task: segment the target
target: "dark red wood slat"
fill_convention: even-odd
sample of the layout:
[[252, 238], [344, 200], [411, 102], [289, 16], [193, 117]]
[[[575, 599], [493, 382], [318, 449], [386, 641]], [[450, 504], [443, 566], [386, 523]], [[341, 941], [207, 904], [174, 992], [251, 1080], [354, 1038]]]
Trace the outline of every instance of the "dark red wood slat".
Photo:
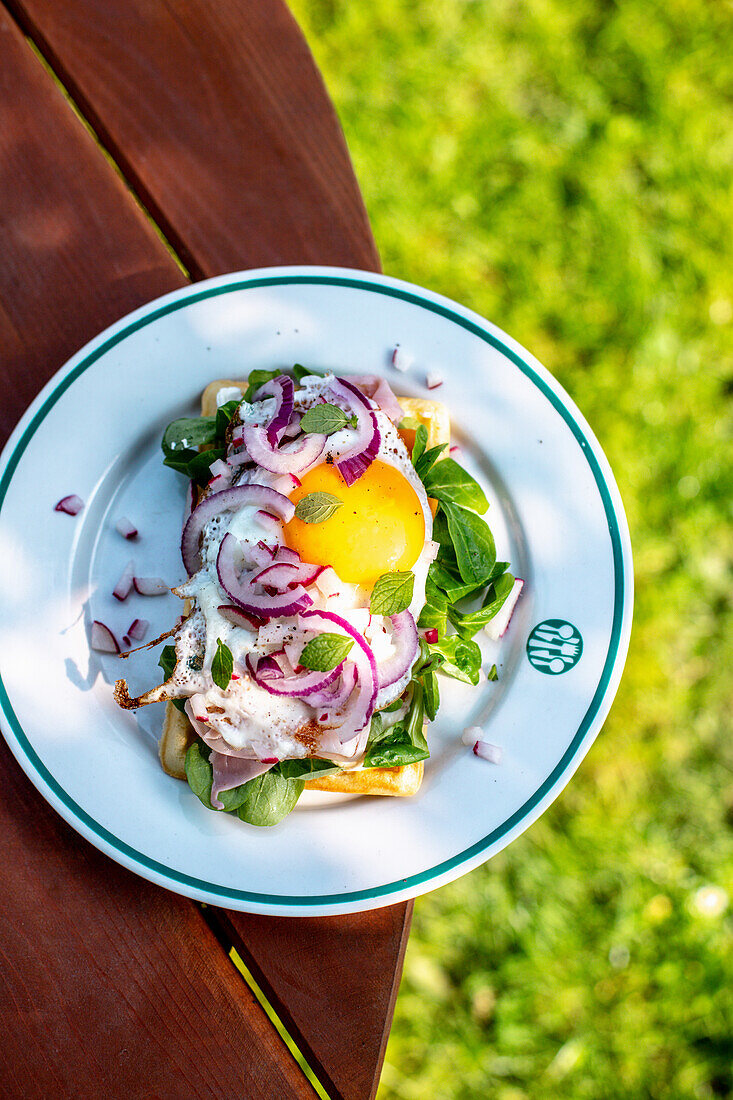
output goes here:
[[[312, 1091], [193, 903], [144, 882], [104, 857], [69, 829], [32, 787], [0, 741], [0, 875], [1, 965], [0, 970], [0, 1095], [14, 1098], [131, 1097], [312, 1096]], [[80, 343], [123, 312], [181, 283], [181, 274], [147, 222], [7, 16], [0, 7], [0, 358], [3, 430], [7, 429], [37, 388]]]
[[[68, 0], [61, 6], [46, 0], [13, 0], [12, 6], [28, 31], [38, 40], [194, 273], [207, 275], [234, 268], [268, 263], [315, 262], [377, 268], [377, 255], [340, 130], [312, 59], [289, 13], [280, 2], [171, 5]], [[320, 921], [272, 922], [242, 914], [228, 914], [227, 927], [267, 993], [325, 1079], [351, 1099], [373, 1094], [381, 1067], [412, 911], [405, 905], [328, 923], [329, 935], [321, 935]], [[310, 994], [308, 1006], [297, 995], [300, 969], [316, 956], [320, 963], [309, 970]], [[359, 949], [369, 942], [368, 966]]]
[[225, 937], [232, 942], [259, 983], [265, 983], [274, 1004], [289, 1030], [300, 1037], [303, 1053], [329, 1091], [345, 1100], [371, 1100], [376, 1092], [394, 1008], [412, 916], [412, 902], [344, 917], [292, 919], [260, 917], [213, 910]]
[[8, 5], [51, 59], [54, 66], [195, 276], [269, 264], [318, 263], [375, 268], [379, 260], [339, 123], [307, 46], [285, 4], [277, 0], [160, 0], [63, 0], [9, 0]]

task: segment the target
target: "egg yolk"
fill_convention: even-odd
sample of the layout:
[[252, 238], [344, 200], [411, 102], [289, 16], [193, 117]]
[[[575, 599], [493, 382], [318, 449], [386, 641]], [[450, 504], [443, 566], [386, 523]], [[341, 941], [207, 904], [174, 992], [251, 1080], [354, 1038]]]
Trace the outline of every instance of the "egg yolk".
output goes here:
[[370, 586], [385, 572], [411, 569], [421, 553], [425, 536], [425, 521], [418, 496], [404, 475], [390, 464], [375, 460], [357, 481], [348, 487], [335, 465], [323, 464], [311, 470], [289, 497], [295, 505], [309, 493], [324, 492], [336, 497], [343, 503], [331, 517], [320, 523], [307, 523], [295, 517], [283, 527], [287, 545], [298, 552], [304, 561], [317, 565], [332, 566], [342, 581]]

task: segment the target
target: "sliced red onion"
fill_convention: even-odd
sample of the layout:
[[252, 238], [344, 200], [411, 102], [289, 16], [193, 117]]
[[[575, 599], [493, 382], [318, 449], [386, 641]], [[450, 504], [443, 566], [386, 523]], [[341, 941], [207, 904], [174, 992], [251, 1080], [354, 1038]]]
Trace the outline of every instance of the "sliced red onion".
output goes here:
[[431, 390], [437, 388], [443, 384], [444, 378], [436, 371], [428, 371], [426, 375], [426, 387]]
[[196, 504], [198, 494], [196, 485], [193, 481], [189, 481], [187, 488], [184, 509], [184, 513], [182, 523], [182, 528], [184, 528]]
[[286, 562], [294, 564], [300, 564], [301, 560], [300, 556], [297, 552], [286, 546], [279, 546], [275, 555], [275, 561], [280, 562]]
[[97, 651], [118, 654], [120, 653], [120, 647], [114, 634], [105, 624], [100, 621], [96, 620], [92, 622], [90, 634], [90, 642], [91, 648]]
[[424, 631], [424, 635], [425, 641], [431, 644], [437, 643], [439, 637], [439, 633], [437, 628], [429, 628]]
[[503, 605], [497, 613], [484, 628], [486, 634], [493, 640], [497, 641], [505, 634], [525, 582], [521, 579], [516, 579]]
[[315, 582], [324, 567], [301, 562], [295, 563], [276, 561], [276, 563], [266, 567], [251, 580], [255, 583], [272, 586], [281, 591], [299, 584], [305, 587]]
[[288, 498], [267, 487], [255, 483], [233, 487], [207, 497], [194, 509], [185, 526], [182, 537], [181, 550], [183, 561], [190, 576], [197, 571], [201, 564], [199, 545], [202, 532], [207, 523], [217, 516], [224, 512], [236, 511], [247, 505], [265, 508], [279, 516], [285, 522], [289, 521], [294, 514], [295, 507]]
[[360, 375], [358, 376], [351, 376], [349, 380], [371, 398], [384, 413], [397, 425], [403, 418], [404, 413], [387, 380], [376, 375]]
[[210, 799], [212, 806], [216, 809], [224, 809], [224, 805], [218, 797], [222, 792], [235, 788], [268, 771], [273, 763], [236, 757], [212, 751], [209, 759], [213, 772], [213, 779]]
[[84, 507], [84, 503], [78, 495], [72, 494], [60, 499], [54, 507], [54, 510], [60, 512], [73, 516], [77, 515]]
[[272, 658], [262, 658], [255, 671], [255, 681], [271, 694], [275, 695], [302, 699], [308, 703], [311, 694], [321, 692], [340, 677], [343, 663], [328, 672], [309, 671], [286, 677], [280, 678], [261, 673], [260, 668], [264, 660], [272, 660]]
[[347, 403], [357, 417], [356, 440], [353, 446], [339, 456], [336, 464], [347, 485], [351, 485], [362, 476], [376, 456], [381, 440], [376, 418], [369, 401], [360, 390], [345, 379], [338, 377], [329, 384], [334, 393]]
[[327, 566], [317, 578], [315, 583], [322, 594], [327, 597], [339, 595], [344, 586], [340, 579], [332, 567]]
[[231, 453], [227, 457], [227, 461], [231, 468], [235, 468], [253, 461], [246, 449], [241, 449], [241, 450]]
[[216, 459], [209, 467], [212, 477], [215, 478], [221, 476], [230, 477], [231, 473], [228, 464], [221, 459]]
[[324, 722], [331, 720], [331, 716], [343, 706], [349, 698], [356, 684], [357, 674], [355, 665], [347, 659], [340, 678], [322, 692], [311, 692], [308, 698], [309, 705], [318, 708], [326, 708], [326, 712], [321, 716]]
[[292, 379], [285, 375], [280, 375], [261, 386], [254, 396], [254, 401], [259, 401], [269, 396], [274, 396], [276, 403], [272, 418], [266, 429], [267, 439], [271, 447], [275, 447], [279, 442], [290, 421], [293, 410], [294, 386]]
[[272, 564], [276, 553], [276, 549], [269, 546], [261, 540], [255, 545], [248, 544], [246, 547], [246, 553], [248, 560], [252, 562], [254, 566], [261, 567]]
[[248, 615], [235, 605], [222, 604], [217, 607], [219, 614], [234, 625], [253, 631], [258, 631], [265, 620], [257, 616]]
[[136, 618], [129, 627], [127, 633], [130, 638], [140, 641], [144, 638], [149, 626], [149, 621], [147, 620]]
[[253, 677], [258, 681], [263, 681], [280, 680], [285, 676], [282, 668], [274, 655], [269, 655], [260, 657], [256, 665], [251, 659], [251, 655], [247, 654], [247, 665]]
[[273, 487], [276, 491], [280, 492], [284, 495], [288, 495], [302, 484], [299, 478], [292, 474], [288, 473], [279, 478], [274, 482]]
[[269, 442], [265, 428], [249, 424], [245, 428], [245, 443], [252, 460], [259, 466], [268, 471], [280, 474], [300, 474], [314, 464], [324, 450], [326, 439], [325, 435], [315, 433], [304, 435], [301, 440], [294, 444], [289, 444], [280, 449], [274, 448]]
[[274, 516], [270, 513], [259, 508], [255, 513], [254, 518], [261, 527], [270, 534], [276, 536], [278, 540], [281, 536], [281, 522]]
[[136, 538], [138, 534], [138, 530], [127, 517], [120, 517], [115, 524], [116, 529], [121, 536], [127, 539], [132, 539]]
[[312, 605], [312, 599], [300, 585], [287, 593], [272, 595], [256, 593], [249, 578], [240, 579], [236, 566], [236, 560], [239, 549], [239, 542], [228, 532], [221, 543], [217, 559], [217, 574], [221, 587], [233, 602], [248, 613], [268, 618], [293, 615]]
[[408, 609], [390, 617], [392, 628], [392, 642], [395, 648], [395, 653], [388, 659], [380, 662], [378, 670], [380, 688], [385, 688], [401, 679], [414, 663], [418, 651], [419, 643], [418, 634], [414, 619]]
[[398, 344], [393, 351], [391, 361], [394, 368], [402, 373], [406, 371], [414, 364], [414, 357], [407, 352]]
[[134, 581], [134, 561], [129, 561], [126, 566], [115, 587], [112, 594], [118, 600], [122, 602], [127, 598], [132, 588]]
[[139, 595], [151, 597], [158, 596], [170, 591], [170, 588], [162, 578], [143, 578], [134, 576], [134, 584], [135, 590]]
[[342, 617], [332, 612], [313, 610], [301, 612], [298, 619], [299, 625], [304, 629], [310, 631], [333, 631], [333, 626], [337, 628], [336, 632], [343, 633], [354, 640], [356, 644], [350, 651], [349, 660], [356, 666], [357, 680], [356, 691], [343, 715], [343, 721], [339, 723], [338, 734], [342, 744], [347, 742], [367, 727], [373, 712], [377, 694], [379, 681], [377, 668], [373, 653], [363, 637]]
[[492, 763], [497, 765], [501, 763], [503, 755], [503, 748], [481, 740], [476, 740], [473, 749], [474, 754]]
[[303, 414], [299, 413], [294, 413], [291, 418], [290, 422], [283, 432], [283, 438], [293, 438], [300, 433], [300, 424]]

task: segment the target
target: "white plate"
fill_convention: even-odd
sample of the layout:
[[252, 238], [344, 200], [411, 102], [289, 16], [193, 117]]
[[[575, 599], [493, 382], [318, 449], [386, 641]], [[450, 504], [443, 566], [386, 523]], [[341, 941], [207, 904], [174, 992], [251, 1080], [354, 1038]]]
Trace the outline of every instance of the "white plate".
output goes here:
[[[283, 916], [343, 913], [394, 903], [446, 883], [485, 861], [532, 824], [566, 784], [599, 731], [617, 689], [628, 645], [632, 604], [631, 552], [623, 507], [607, 461], [580, 412], [545, 369], [512, 339], [474, 313], [436, 294], [387, 277], [342, 269], [292, 267], [236, 273], [192, 286], [159, 299], [112, 326], [70, 360], [34, 401], [9, 440], [0, 465], [0, 703], [6, 740], [30, 779], [67, 822], [112, 858], [150, 880], [209, 903]], [[110, 591], [130, 556], [140, 575], [162, 575], [171, 585], [184, 579], [178, 546], [185, 482], [161, 463], [159, 439], [168, 420], [198, 411], [200, 392], [210, 380], [298, 362], [343, 373], [383, 372], [403, 394], [423, 395], [426, 371], [438, 371], [446, 381], [435, 395], [448, 405], [464, 461], [486, 487], [498, 552], [527, 583], [503, 642], [486, 644], [487, 660], [498, 664], [499, 680], [470, 689], [441, 677], [444, 703], [430, 733], [431, 751], [422, 788], [414, 799], [311, 797], [275, 829], [257, 829], [204, 809], [185, 784], [166, 777], [156, 759], [162, 704], [126, 714], [114, 705], [110, 684], [120, 673], [120, 660], [89, 652], [90, 620], [99, 618], [123, 634], [134, 617], [151, 619], [151, 637], [169, 627], [181, 606], [173, 596], [115, 602]], [[460, 743], [464, 726], [481, 723], [504, 754], [500, 767], [488, 764]], [[158, 681], [157, 650], [140, 654], [125, 666], [134, 693]], [[564, 655], [561, 640], [529, 639], [534, 627], [548, 620], [570, 624], [573, 636]], [[54, 503], [70, 492], [80, 494], [87, 506], [76, 519], [54, 511]], [[397, 342], [415, 361], [408, 374], [397, 374], [388, 363]], [[140, 542], [125, 542], [113, 528], [123, 514], [139, 525]]]

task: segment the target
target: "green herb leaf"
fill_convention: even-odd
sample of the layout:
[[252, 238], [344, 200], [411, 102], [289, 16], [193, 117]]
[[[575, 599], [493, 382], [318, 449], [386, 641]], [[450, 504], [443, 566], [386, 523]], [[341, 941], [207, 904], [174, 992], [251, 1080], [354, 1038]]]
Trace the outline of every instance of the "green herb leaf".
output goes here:
[[314, 758], [307, 758], [295, 760], [282, 760], [276, 768], [284, 778], [290, 780], [301, 779], [306, 782], [313, 779], [340, 772], [342, 769], [331, 761]]
[[442, 502], [441, 507], [445, 512], [447, 519], [449, 532], [454, 546], [459, 572], [464, 582], [479, 585], [486, 584], [496, 562], [496, 551], [493, 537], [485, 521], [474, 513], [458, 505]]
[[472, 637], [487, 624], [498, 612], [505, 602], [514, 584], [514, 577], [509, 573], [504, 573], [489, 585], [482, 606], [478, 609], [472, 612], [463, 613], [452, 607], [448, 609], [448, 617], [459, 633], [465, 637]]
[[411, 457], [412, 463], [415, 469], [424, 452], [427, 444], [428, 436], [427, 428], [418, 422], [414, 421], [418, 425], [415, 429], [415, 440], [413, 446]]
[[233, 399], [218, 408], [215, 419], [216, 438], [223, 441], [228, 427], [231, 420], [241, 403], [240, 401]]
[[266, 827], [275, 825], [290, 813], [295, 806], [302, 792], [304, 784], [302, 779], [287, 779], [277, 771], [271, 770], [243, 785], [245, 796], [237, 811], [238, 818], [252, 825]]
[[436, 446], [426, 451], [420, 456], [415, 465], [417, 475], [424, 481], [426, 476], [442, 453], [448, 445], [447, 442]]
[[192, 450], [176, 451], [164, 457], [164, 464], [189, 478], [200, 485], [204, 485], [211, 479], [210, 466], [216, 459], [223, 459], [226, 453], [224, 447], [214, 447], [201, 452]]
[[413, 688], [413, 694], [405, 725], [406, 732], [411, 744], [415, 747], [424, 751], [429, 755], [427, 742], [424, 733], [424, 720], [425, 716], [424, 701], [424, 691], [421, 683], [414, 683]]
[[487, 674], [487, 681], [497, 681], [498, 679], [497, 667], [495, 663], [494, 665], [492, 665]]
[[256, 369], [251, 371], [248, 377], [248, 384], [244, 397], [247, 402], [252, 402], [254, 395], [261, 386], [272, 379], [280, 375], [282, 373], [279, 369], [271, 370]]
[[454, 603], [466, 597], [477, 593], [484, 587], [483, 585], [467, 584], [463, 581], [457, 571], [452, 570], [445, 561], [437, 560], [431, 564], [428, 573], [428, 581], [443, 593], [448, 603]]
[[376, 581], [372, 591], [370, 603], [370, 610], [372, 614], [393, 615], [400, 613], [410, 606], [413, 594], [415, 577], [411, 571], [397, 571], [383, 574]]
[[230, 682], [233, 670], [233, 655], [227, 646], [219, 639], [217, 639], [217, 651], [213, 658], [211, 670], [213, 681], [222, 691], [226, 690]]
[[306, 368], [300, 364], [295, 363], [291, 371], [296, 381], [300, 382], [304, 376], [322, 376], [324, 373], [313, 368]]
[[430, 650], [439, 652], [444, 659], [440, 667], [440, 671], [451, 677], [475, 686], [478, 682], [482, 659], [480, 647], [473, 641], [455, 634], [446, 637], [431, 645]]
[[343, 504], [339, 498], [329, 492], [314, 492], [308, 494], [299, 500], [295, 509], [295, 517], [306, 523], [320, 523], [330, 519]]
[[435, 671], [426, 671], [422, 678], [422, 682], [424, 691], [424, 701], [425, 713], [430, 721], [434, 720], [440, 705], [439, 686], [437, 677]]
[[418, 626], [423, 629], [437, 629], [440, 634], [444, 634], [447, 627], [447, 616], [448, 600], [444, 592], [440, 590], [431, 578], [429, 570], [427, 578], [425, 593], [426, 601], [418, 619]]
[[437, 500], [462, 506], [480, 514], [485, 513], [488, 508], [488, 502], [482, 489], [472, 476], [451, 458], [447, 457], [421, 475], [428, 496]]
[[185, 759], [185, 767], [186, 777], [190, 788], [207, 809], [213, 809], [210, 799], [213, 780], [213, 770], [209, 760], [209, 751], [197, 741], [192, 744], [187, 751]]
[[334, 669], [344, 661], [354, 644], [354, 640], [339, 634], [325, 632], [315, 636], [304, 646], [299, 659], [300, 665], [308, 669], [325, 672]]
[[407, 740], [399, 741], [383, 741], [366, 752], [363, 764], [363, 768], [382, 767], [388, 768], [408, 765], [429, 758], [429, 752], [411, 745]]
[[[165, 681], [170, 679], [175, 670], [177, 662], [175, 647], [172, 645], [166, 645], [162, 650], [159, 656], [158, 663], [163, 672]], [[185, 714], [185, 703], [183, 699], [174, 699], [170, 700], [174, 707]]]
[[300, 422], [300, 429], [307, 434], [322, 434], [329, 435], [348, 426], [355, 427], [357, 422], [356, 415], [347, 416], [345, 412], [337, 406], [329, 403], [321, 403], [310, 408], [303, 416]]
[[213, 442], [216, 438], [216, 422], [215, 417], [199, 417], [195, 418], [180, 418], [169, 423], [164, 432], [161, 443], [163, 451], [167, 455], [186, 450], [193, 450], [200, 445]]

